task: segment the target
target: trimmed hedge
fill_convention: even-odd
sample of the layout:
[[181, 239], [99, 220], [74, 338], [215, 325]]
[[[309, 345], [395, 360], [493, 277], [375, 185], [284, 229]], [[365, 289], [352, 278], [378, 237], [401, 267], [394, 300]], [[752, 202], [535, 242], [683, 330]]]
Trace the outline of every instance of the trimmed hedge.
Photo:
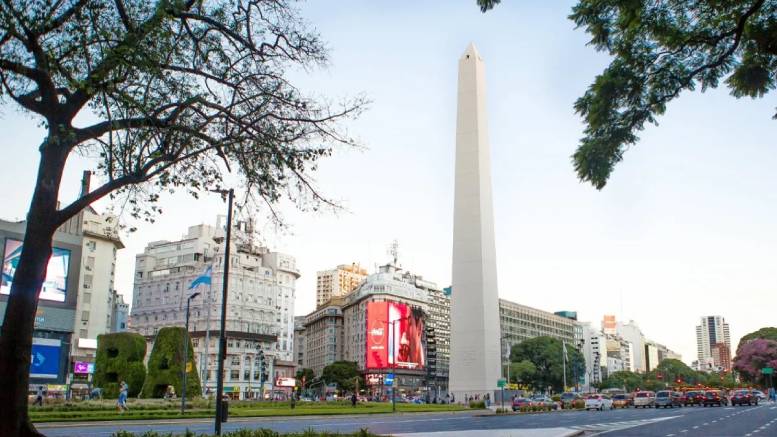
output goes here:
[[122, 332], [123, 333], [104, 334], [97, 336], [98, 345], [96, 355], [95, 363], [94, 386], [103, 388], [103, 397], [114, 398], [118, 397], [120, 381], [125, 381], [129, 386], [129, 396], [136, 396], [143, 385], [146, 375], [144, 360], [146, 352], [146, 342], [144, 337], [136, 333]]
[[[245, 429], [241, 429], [234, 431], [225, 433], [223, 437], [339, 437], [379, 437], [379, 435], [371, 433], [366, 429], [361, 429], [360, 431], [352, 433], [326, 432], [321, 432], [310, 429], [297, 433], [281, 433], [268, 429], [257, 429], [253, 430]], [[113, 434], [112, 437], [173, 437], [177, 436], [188, 437], [196, 437], [196, 434], [188, 430], [184, 434], [162, 433], [154, 431], [148, 431], [142, 434], [137, 434], [125, 431], [119, 431]], [[199, 437], [206, 437], [210, 435], [203, 434]]]
[[[176, 395], [180, 396], [182, 392], [182, 370], [184, 366], [183, 349], [183, 344], [185, 329], [181, 327], [167, 327], [159, 330], [156, 337], [153, 348], [148, 361], [148, 371], [142, 391], [144, 398], [163, 398], [167, 385], [173, 385]], [[200, 396], [201, 392], [200, 380], [194, 360], [193, 346], [189, 337], [188, 355], [187, 360], [191, 365], [191, 370], [187, 375], [187, 398], [192, 398]]]

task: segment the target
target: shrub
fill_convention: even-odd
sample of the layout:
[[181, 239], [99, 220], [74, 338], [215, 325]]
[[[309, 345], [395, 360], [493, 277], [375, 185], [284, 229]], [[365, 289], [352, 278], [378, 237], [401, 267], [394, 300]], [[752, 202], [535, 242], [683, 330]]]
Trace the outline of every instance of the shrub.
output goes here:
[[118, 398], [120, 381], [125, 381], [129, 386], [129, 396], [136, 396], [143, 385], [146, 375], [145, 367], [143, 362], [146, 352], [146, 342], [144, 337], [135, 333], [122, 332], [124, 333], [103, 334], [98, 336], [97, 340], [98, 344], [95, 363], [94, 386], [103, 388], [103, 396], [110, 398]]
[[485, 401], [481, 401], [483, 400], [479, 401], [470, 401], [469, 406], [470, 408], [475, 409], [484, 409], [486, 408]]
[[555, 402], [561, 402], [561, 396], [559, 395], [554, 395], [550, 398]]
[[193, 347], [189, 338], [188, 357], [184, 361], [183, 352], [183, 344], [185, 329], [181, 327], [166, 327], [158, 331], [148, 363], [148, 372], [142, 391], [144, 398], [160, 398], [164, 396], [167, 386], [172, 385], [179, 396], [182, 391], [182, 371], [185, 361], [190, 362], [192, 371], [187, 374], [187, 397], [199, 396], [201, 392], [201, 386], [197, 370], [194, 361]]
[[585, 406], [585, 401], [583, 400], [577, 399], [579, 400], [574, 400], [572, 403], [572, 408], [575, 409], [583, 409]]

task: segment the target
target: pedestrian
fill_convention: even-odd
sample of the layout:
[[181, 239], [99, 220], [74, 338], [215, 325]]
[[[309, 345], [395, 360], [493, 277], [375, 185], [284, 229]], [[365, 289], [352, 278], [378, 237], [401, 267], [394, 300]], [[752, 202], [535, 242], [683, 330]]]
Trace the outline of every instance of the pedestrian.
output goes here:
[[120, 390], [118, 399], [117, 403], [117, 407], [119, 412], [129, 411], [129, 408], [127, 407], [128, 385], [123, 380], [120, 384]]
[[355, 407], [357, 402], [357, 397], [356, 393], [353, 393], [351, 397], [351, 401], [352, 407]]
[[39, 385], [36, 392], [36, 397], [34, 402], [33, 405], [36, 405], [43, 406], [43, 386]]
[[296, 405], [296, 400], [294, 395], [292, 394], [290, 402], [290, 406], [292, 410], [294, 410]]

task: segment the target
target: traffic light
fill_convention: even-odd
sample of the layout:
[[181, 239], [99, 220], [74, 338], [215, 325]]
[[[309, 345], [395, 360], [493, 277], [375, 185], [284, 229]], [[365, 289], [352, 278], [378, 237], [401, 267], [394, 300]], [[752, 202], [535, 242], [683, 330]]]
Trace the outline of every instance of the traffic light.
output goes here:
[[264, 354], [262, 350], [260, 348], [258, 356], [260, 365], [260, 382], [264, 383], [267, 379], [266, 370], [266, 363]]

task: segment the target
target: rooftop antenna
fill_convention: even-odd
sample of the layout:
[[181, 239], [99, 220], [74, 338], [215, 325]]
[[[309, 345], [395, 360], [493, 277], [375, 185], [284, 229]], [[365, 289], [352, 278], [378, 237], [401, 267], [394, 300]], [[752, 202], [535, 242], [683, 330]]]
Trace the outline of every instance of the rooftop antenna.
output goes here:
[[389, 247], [389, 254], [392, 256], [393, 260], [393, 264], [394, 266], [398, 266], [399, 244], [397, 239], [394, 239], [390, 246]]

